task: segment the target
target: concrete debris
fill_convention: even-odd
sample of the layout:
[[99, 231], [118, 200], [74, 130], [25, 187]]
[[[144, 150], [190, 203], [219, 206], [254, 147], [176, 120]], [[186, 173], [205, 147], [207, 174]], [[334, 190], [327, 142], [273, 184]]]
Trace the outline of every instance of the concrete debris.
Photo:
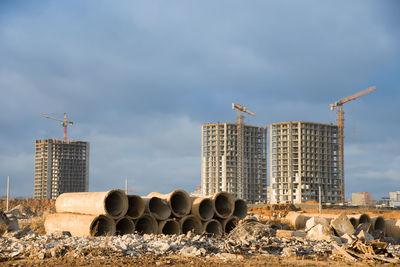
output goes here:
[[366, 231], [365, 230], [361, 230], [361, 231], [357, 236], [357, 238], [363, 241], [373, 241], [374, 239], [374, 237]]
[[0, 236], [4, 235], [5, 233], [9, 233], [11, 232], [20, 230], [17, 218], [14, 216], [7, 216], [4, 212], [0, 210]]
[[294, 231], [292, 230], [283, 230], [280, 229], [276, 230], [276, 237], [281, 238], [286, 238], [297, 237], [304, 238], [308, 235], [307, 234], [305, 231], [299, 230]]
[[319, 241], [330, 240], [331, 238], [334, 234], [330, 227], [322, 225], [323, 224], [319, 224], [315, 226], [307, 232], [307, 239], [315, 241]]
[[27, 218], [32, 217], [37, 215], [33, 212], [27, 207], [21, 204], [19, 205], [18, 205], [6, 213], [8, 217], [13, 216], [14, 216], [19, 219], [23, 218]]
[[315, 226], [319, 224], [323, 225], [324, 226], [329, 226], [329, 223], [327, 219], [323, 217], [312, 217], [306, 221], [306, 226], [305, 230], [306, 232], [308, 231]]
[[354, 232], [354, 228], [352, 224], [346, 215], [342, 214], [340, 216], [335, 219], [331, 221], [331, 226], [336, 232], [339, 236], [341, 236], [347, 233], [348, 234], [353, 234]]

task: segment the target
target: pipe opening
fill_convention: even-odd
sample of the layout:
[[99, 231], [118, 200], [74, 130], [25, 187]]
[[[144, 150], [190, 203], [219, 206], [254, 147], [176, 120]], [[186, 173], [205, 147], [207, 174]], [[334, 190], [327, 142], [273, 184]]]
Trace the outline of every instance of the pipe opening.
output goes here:
[[215, 201], [215, 208], [217, 215], [223, 218], [225, 218], [232, 215], [233, 211], [232, 201], [232, 197], [226, 193], [220, 193], [216, 196]]
[[376, 230], [380, 230], [385, 231], [385, 221], [383, 217], [379, 216], [378, 216], [375, 221], [374, 228]]
[[358, 223], [358, 222], [357, 218], [351, 217], [349, 220], [355, 229], [357, 227]]
[[135, 226], [132, 220], [128, 218], [122, 218], [116, 222], [116, 235], [120, 235], [131, 234], [135, 231]]
[[122, 192], [118, 190], [112, 190], [108, 195], [105, 200], [105, 208], [107, 212], [107, 213], [114, 217], [124, 216], [125, 214], [122, 213], [126, 212], [126, 195]]
[[245, 201], [242, 199], [237, 199], [235, 202], [235, 207], [233, 215], [241, 219], [245, 218], [247, 216], [247, 212], [248, 210], [246, 201]]
[[213, 218], [214, 214], [214, 209], [212, 200], [208, 198], [206, 198], [202, 200], [198, 209], [199, 213], [199, 217], [200, 216], [202, 220], [208, 220]]
[[365, 214], [362, 214], [359, 219], [359, 224], [368, 223], [372, 222], [371, 221], [369, 215]]
[[100, 215], [94, 219], [90, 227], [90, 235], [93, 236], [98, 236], [113, 235], [115, 230], [114, 221], [110, 218], [107, 217], [103, 215]]
[[149, 211], [157, 218], [155, 219], [162, 220], [166, 219], [171, 215], [171, 211], [166, 201], [161, 199], [157, 197], [152, 197], [149, 202]]
[[201, 234], [202, 230], [202, 225], [199, 219], [198, 219], [194, 216], [188, 216], [187, 218], [183, 218], [184, 221], [182, 223], [182, 233], [185, 234], [190, 231], [195, 234]]
[[234, 217], [233, 217], [229, 219], [228, 219], [225, 225], [225, 230], [224, 228], [225, 233], [230, 233], [237, 225], [239, 221], [238, 218]]
[[136, 231], [140, 234], [155, 234], [155, 227], [154, 223], [156, 223], [155, 220], [155, 219], [148, 215], [144, 215], [136, 221]]
[[175, 220], [167, 220], [163, 226], [161, 230], [161, 233], [167, 235], [171, 235], [176, 234], [177, 236], [180, 232], [180, 228], [179, 223]]
[[128, 195], [128, 207], [127, 216], [131, 217], [131, 218], [135, 219], [143, 215], [145, 208], [144, 202], [142, 198], [140, 196], [134, 195]]
[[221, 224], [218, 221], [214, 220], [211, 220], [205, 224], [205, 228], [204, 230], [207, 234], [211, 235], [220, 236], [224, 233], [222, 232], [222, 228]]
[[190, 213], [191, 207], [191, 200], [187, 193], [180, 191], [175, 191], [171, 197], [170, 201], [171, 209], [175, 216], [181, 217], [186, 215]]

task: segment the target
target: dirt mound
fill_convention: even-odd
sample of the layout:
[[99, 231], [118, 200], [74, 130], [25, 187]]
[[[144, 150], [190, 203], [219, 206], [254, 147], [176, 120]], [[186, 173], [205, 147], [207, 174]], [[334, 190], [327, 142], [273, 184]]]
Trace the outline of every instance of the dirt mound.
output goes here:
[[30, 210], [30, 209], [25, 206], [21, 204], [19, 204], [8, 212], [6, 213], [9, 214], [10, 214], [18, 218], [24, 218], [29, 217], [36, 216], [36, 214]]
[[[30, 212], [34, 214], [27, 217], [36, 216], [42, 216], [44, 212], [55, 212], [55, 200], [51, 199], [33, 199], [27, 198], [29, 199], [10, 199], [9, 202], [10, 211], [14, 209], [15, 208], [17, 208], [17, 213], [21, 212], [22, 213], [28, 214]], [[6, 211], [6, 200], [1, 198], [0, 203], [0, 210]], [[20, 205], [24, 206], [18, 208], [16, 207]]]
[[271, 204], [260, 207], [255, 208], [251, 208], [250, 207], [249, 212], [256, 214], [259, 214], [268, 217], [282, 218], [286, 216], [288, 212], [293, 211], [297, 211], [298, 209], [292, 204], [288, 204], [284, 203], [286, 204]]

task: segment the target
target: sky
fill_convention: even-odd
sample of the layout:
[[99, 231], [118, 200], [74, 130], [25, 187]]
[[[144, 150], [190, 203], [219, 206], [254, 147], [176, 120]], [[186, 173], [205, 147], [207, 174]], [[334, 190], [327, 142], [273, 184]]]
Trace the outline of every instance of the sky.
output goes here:
[[7, 175], [11, 177], [11, 197], [33, 197], [35, 139], [62, 139], [63, 129], [59, 122], [38, 116], [39, 113], [62, 118], [65, 111], [74, 124], [68, 127], [68, 140], [90, 141], [90, 191], [104, 191], [114, 188], [124, 188], [127, 178], [130, 192], [141, 195], [154, 191], [166, 193], [178, 188], [192, 192], [201, 182], [201, 124], [213, 122], [235, 122], [235, 113], [231, 106], [232, 102], [241, 104], [256, 113], [255, 117], [246, 117], [246, 123], [264, 127], [276, 122], [297, 121], [336, 123], [336, 112], [330, 110], [329, 105], [342, 98], [373, 85], [376, 91], [345, 104], [345, 180], [346, 198], [350, 198], [352, 192], [370, 192], [376, 200], [400, 189], [400, 4], [397, 0], [273, 1], [238, 1], [234, 0], [206, 1], [108, 1], [104, 0], [36, 1], [0, 1], [0, 196], [5, 195]]

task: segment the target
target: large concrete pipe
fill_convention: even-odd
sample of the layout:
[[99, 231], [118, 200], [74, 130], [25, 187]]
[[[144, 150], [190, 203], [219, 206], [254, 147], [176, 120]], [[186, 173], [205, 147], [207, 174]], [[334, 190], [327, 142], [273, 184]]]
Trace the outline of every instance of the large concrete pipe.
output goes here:
[[214, 202], [212, 199], [205, 197], [200, 197], [196, 198], [192, 197], [192, 214], [193, 214], [197, 216], [203, 221], [207, 221], [213, 218], [215, 213]]
[[214, 219], [212, 219], [203, 223], [203, 232], [210, 235], [221, 236], [224, 232], [221, 224], [218, 220]]
[[359, 223], [359, 222], [357, 218], [353, 217], [349, 217], [349, 220], [355, 229], [358, 225]]
[[134, 233], [135, 229], [135, 225], [132, 219], [131, 219], [127, 216], [124, 217], [119, 219], [115, 222], [116, 226], [116, 235], [121, 235], [130, 234]]
[[178, 217], [178, 218], [183, 217], [187, 215], [191, 212], [191, 203], [192, 205], [191, 199], [187, 192], [183, 190], [177, 189], [179, 190], [175, 190], [168, 194], [162, 194], [157, 192], [153, 192], [148, 195], [148, 197], [152, 197], [155, 196], [160, 198], [166, 200], [171, 210], [173, 216]]
[[142, 198], [144, 202], [145, 207], [145, 211], [153, 216], [154, 216], [155, 219], [160, 220], [164, 220], [171, 216], [171, 210], [166, 200], [154, 196], [152, 197], [144, 197]]
[[385, 235], [389, 237], [398, 238], [400, 238], [400, 220], [385, 220]]
[[126, 215], [132, 219], [136, 219], [143, 215], [143, 214], [145, 210], [145, 205], [143, 200], [140, 196], [136, 195], [128, 195], [128, 210]]
[[237, 217], [235, 216], [231, 216], [228, 218], [220, 220], [222, 227], [223, 231], [227, 234], [231, 232], [237, 225], [238, 224], [240, 219]]
[[157, 234], [158, 230], [158, 225], [157, 221], [152, 215], [148, 214], [143, 214], [142, 216], [135, 221], [135, 225], [136, 231], [140, 234]]
[[239, 218], [240, 219], [244, 219], [247, 215], [248, 209], [246, 201], [242, 199], [236, 199], [235, 202], [235, 206], [233, 216], [235, 216]]
[[63, 213], [63, 212], [84, 214], [93, 215], [108, 215], [116, 219], [123, 217], [127, 213], [128, 209], [128, 199], [125, 193], [120, 190], [115, 189], [104, 192], [88, 192], [66, 193], [61, 194], [57, 199], [55, 204], [57, 213]]
[[291, 228], [298, 230], [299, 229], [303, 229], [305, 228], [306, 222], [310, 217], [296, 212], [291, 211], [290, 213], [289, 211], [285, 218], [282, 219], [283, 222], [288, 224]]
[[58, 231], [66, 231], [70, 232], [72, 236], [97, 236], [114, 235], [116, 230], [116, 226], [114, 220], [108, 216], [104, 215], [89, 215], [69, 213], [56, 213], [54, 214], [50, 214], [46, 217], [44, 225], [46, 233], [50, 233]]
[[180, 225], [181, 229], [181, 233], [185, 234], [190, 231], [195, 234], [201, 234], [203, 230], [203, 226], [200, 219], [197, 216], [193, 215], [187, 215], [179, 220]]
[[180, 225], [178, 221], [174, 219], [166, 219], [168, 220], [159, 221], [158, 224], [158, 234], [171, 235], [175, 235], [173, 234], [179, 235], [180, 233]]
[[372, 217], [371, 220], [372, 229], [376, 230], [380, 230], [384, 232], [382, 233], [385, 233], [385, 219], [381, 216], [375, 216], [377, 217]]
[[[351, 215], [347, 215], [347, 216], [352, 223], [353, 224], [353, 222], [356, 223], [357, 223], [355, 227], [360, 224], [366, 223], [370, 223], [371, 221], [370, 216], [367, 214], [349, 214]], [[352, 222], [351, 218], [354, 218]]]
[[224, 219], [229, 217], [233, 214], [235, 206], [235, 202], [233, 196], [230, 194], [226, 192], [219, 192], [215, 194], [214, 194], [212, 198], [214, 202], [215, 210], [215, 215], [220, 218]]

